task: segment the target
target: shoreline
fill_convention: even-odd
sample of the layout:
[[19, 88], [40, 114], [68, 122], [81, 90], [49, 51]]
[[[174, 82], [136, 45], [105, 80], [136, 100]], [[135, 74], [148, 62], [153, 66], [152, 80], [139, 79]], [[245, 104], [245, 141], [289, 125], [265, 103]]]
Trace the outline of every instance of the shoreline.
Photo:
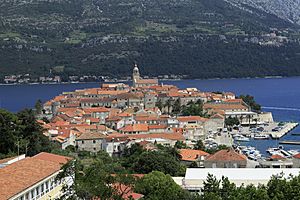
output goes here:
[[[165, 81], [170, 81], [174, 82], [188, 80], [192, 80], [202, 81], [206, 80], [210, 81], [221, 80], [249, 80], [254, 79], [252, 80], [261, 79], [276, 79], [295, 78], [300, 78], [300, 76], [267, 76], [263, 77], [253, 77], [229, 78], [216, 78], [200, 79], [196, 78], [186, 79], [159, 79], [160, 82]], [[4, 83], [0, 83], [0, 86], [11, 86], [30, 85], [51, 85], [70, 84], [79, 84], [98, 83], [112, 83], [127, 82], [131, 82], [131, 80], [118, 80], [114, 81], [100, 81], [82, 82], [58, 82], [40, 83], [7, 83], [9, 84]]]

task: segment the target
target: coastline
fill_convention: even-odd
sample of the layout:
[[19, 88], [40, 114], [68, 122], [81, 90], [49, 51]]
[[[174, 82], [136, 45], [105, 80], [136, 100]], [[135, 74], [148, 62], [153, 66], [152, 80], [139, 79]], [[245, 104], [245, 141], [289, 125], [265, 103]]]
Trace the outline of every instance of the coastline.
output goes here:
[[[159, 79], [160, 83], [162, 81], [172, 81], [174, 82], [186, 80], [206, 80], [210, 81], [221, 80], [239, 80], [264, 79], [276, 79], [295, 78], [299, 78], [300, 76], [267, 76], [263, 77], [242, 77], [238, 78], [234, 77], [230, 78], [209, 78], [205, 79], [193, 78], [173, 79]], [[126, 83], [127, 82], [131, 82], [131, 80], [126, 80], [118, 79], [120, 80], [112, 81], [99, 81], [81, 82], [77, 82], [79, 81], [73, 82], [56, 82], [38, 83], [40, 82], [34, 83], [7, 83], [9, 84], [4, 83], [0, 83], [0, 86], [11, 86], [30, 85], [50, 85], [69, 84], [85, 84], [92, 83], [90, 84], [97, 83], [117, 83], [122, 82]]]

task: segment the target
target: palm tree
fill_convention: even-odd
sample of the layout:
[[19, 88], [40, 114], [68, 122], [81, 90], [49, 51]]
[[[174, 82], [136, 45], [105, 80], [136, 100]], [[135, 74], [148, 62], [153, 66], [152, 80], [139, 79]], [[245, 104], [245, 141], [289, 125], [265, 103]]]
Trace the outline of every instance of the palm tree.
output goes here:
[[167, 107], [167, 113], [170, 114], [170, 108], [172, 105], [172, 101], [170, 97], [166, 102], [165, 101], [164, 107]]

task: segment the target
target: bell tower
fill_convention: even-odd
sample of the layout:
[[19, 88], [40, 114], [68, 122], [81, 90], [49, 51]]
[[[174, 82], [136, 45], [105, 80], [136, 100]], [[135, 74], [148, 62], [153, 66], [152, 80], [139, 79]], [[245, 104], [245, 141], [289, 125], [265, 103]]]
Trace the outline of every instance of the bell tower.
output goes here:
[[133, 70], [132, 78], [133, 82], [133, 87], [136, 87], [136, 84], [139, 79], [140, 81], [140, 75], [139, 70], [137, 64], [135, 64]]

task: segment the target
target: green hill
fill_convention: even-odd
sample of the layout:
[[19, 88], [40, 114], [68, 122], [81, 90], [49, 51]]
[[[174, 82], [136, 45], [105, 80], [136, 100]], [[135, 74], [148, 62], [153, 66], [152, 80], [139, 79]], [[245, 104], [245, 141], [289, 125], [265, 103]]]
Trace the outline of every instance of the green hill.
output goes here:
[[[289, 76], [294, 75], [300, 75], [300, 64], [299, 27], [276, 16], [251, 7], [241, 9], [222, 0], [116, 0], [112, 1], [106, 0], [20, 0], [10, 1], [0, 0], [0, 74], [30, 73], [37, 76], [46, 75], [57, 66], [65, 66], [62, 70], [53, 71], [61, 75], [75, 75], [88, 74], [118, 76], [129, 75], [133, 62], [138, 62], [143, 74], [151, 75], [168, 74], [187, 74], [190, 78], [239, 77], [277, 75]], [[274, 31], [278, 37], [265, 35]]]

